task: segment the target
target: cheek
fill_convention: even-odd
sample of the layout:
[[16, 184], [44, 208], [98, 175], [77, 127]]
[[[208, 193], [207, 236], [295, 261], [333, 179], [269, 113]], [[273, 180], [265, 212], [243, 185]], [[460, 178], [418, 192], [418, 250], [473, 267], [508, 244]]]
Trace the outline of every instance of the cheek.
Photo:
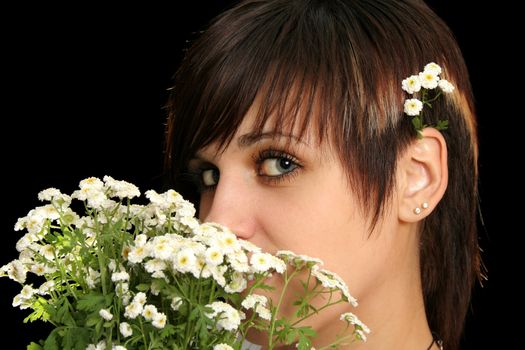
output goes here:
[[339, 188], [335, 186], [321, 186], [305, 186], [300, 189], [295, 188], [286, 195], [277, 198], [271, 203], [261, 206], [260, 215], [264, 233], [277, 249], [288, 249], [300, 254], [307, 254], [327, 261], [341, 262], [347, 257], [351, 247], [363, 245], [365, 226], [348, 191], [344, 188]]
[[369, 238], [367, 222], [360, 213], [358, 205], [344, 189], [326, 188], [314, 193], [294, 193], [273, 203], [268, 203], [261, 207], [261, 221], [264, 232], [263, 241], [253, 242], [271, 251], [282, 249], [289, 250], [299, 254], [303, 254], [323, 260], [325, 268], [337, 273], [348, 283], [351, 293], [358, 297], [367, 293], [376, 283], [380, 283], [385, 266], [389, 264], [389, 253], [391, 246], [386, 239], [388, 232], [374, 232]]

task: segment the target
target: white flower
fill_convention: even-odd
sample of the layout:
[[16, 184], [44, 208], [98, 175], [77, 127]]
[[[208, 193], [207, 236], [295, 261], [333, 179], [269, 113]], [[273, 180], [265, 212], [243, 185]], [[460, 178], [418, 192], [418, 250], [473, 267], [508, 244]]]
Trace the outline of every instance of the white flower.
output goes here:
[[431, 71], [426, 71], [419, 73], [419, 79], [422, 87], [426, 89], [433, 89], [437, 87], [438, 86], [439, 76]]
[[41, 246], [39, 250], [39, 253], [44, 257], [49, 260], [54, 260], [55, 256], [55, 249], [53, 245], [47, 244], [48, 245]]
[[335, 273], [324, 269], [320, 269], [318, 265], [313, 266], [311, 271], [312, 275], [321, 283], [323, 287], [331, 289], [339, 289], [345, 299], [349, 302], [355, 307], [358, 305], [357, 300], [348, 292], [348, 287], [341, 277]]
[[221, 251], [223, 254], [227, 254], [232, 253], [240, 249], [240, 245], [237, 238], [234, 233], [228, 232], [219, 232], [217, 236], [217, 246]]
[[148, 237], [144, 234], [140, 234], [138, 235], [137, 235], [134, 241], [136, 247], [141, 247], [145, 245], [146, 245]]
[[161, 286], [158, 281], [153, 281], [150, 286], [150, 291], [152, 295], [157, 296], [158, 296], [161, 290]]
[[367, 341], [367, 337], [365, 333], [362, 330], [358, 329], [356, 330], [355, 331], [355, 332], [360, 340], [367, 342], [365, 341]]
[[25, 299], [26, 300], [31, 299], [37, 290], [36, 290], [31, 286], [33, 285], [25, 285], [22, 289], [20, 293], [21, 298]]
[[143, 261], [148, 255], [150, 250], [148, 245], [144, 245], [142, 246], [137, 246], [130, 249], [127, 256], [128, 261], [132, 263], [139, 263]]
[[233, 270], [240, 273], [245, 273], [249, 271], [250, 271], [250, 266], [248, 263], [248, 257], [245, 252], [241, 251], [236, 251], [236, 252], [228, 254], [227, 256], [227, 260]]
[[18, 240], [16, 244], [16, 248], [18, 252], [21, 252], [27, 249], [31, 244], [32, 243], [36, 241], [37, 239], [36, 235], [28, 233], [27, 233]]
[[89, 344], [86, 349], [87, 350], [105, 350], [106, 348], [106, 341], [103, 340], [101, 341], [95, 345], [96, 344]]
[[165, 314], [161, 313], [156, 313], [153, 318], [152, 325], [157, 328], [160, 329], [164, 328], [166, 324], [167, 320], [167, 316]]
[[32, 306], [32, 304], [30, 300], [23, 298], [21, 294], [17, 294], [13, 299], [12, 304], [13, 307], [18, 307], [22, 310], [24, 310]]
[[216, 324], [218, 329], [224, 329], [230, 331], [236, 330], [239, 326], [242, 318], [244, 318], [244, 314], [235, 309], [230, 305], [223, 302], [218, 301], [205, 306], [212, 308], [213, 312], [210, 314], [206, 314], [207, 317], [211, 319], [218, 317], [217, 323]]
[[145, 293], [144, 292], [140, 292], [136, 294], [133, 300], [133, 302], [137, 303], [143, 306], [147, 301], [147, 298]]
[[453, 92], [455, 88], [453, 84], [451, 84], [448, 80], [442, 79], [440, 80], [439, 80], [438, 84], [441, 90], [446, 93], [451, 93]]
[[356, 316], [353, 313], [349, 312], [345, 312], [347, 313], [343, 313], [340, 317], [340, 320], [344, 320], [345, 321], [350, 325], [354, 326], [354, 330], [356, 335], [357, 335], [357, 338], [363, 341], [367, 341], [367, 336], [365, 335], [370, 333], [370, 329]]
[[45, 219], [56, 220], [60, 218], [60, 215], [57, 210], [53, 205], [50, 204], [35, 208], [35, 213], [41, 217]]
[[424, 70], [426, 72], [430, 72], [434, 74], [434, 75], [438, 75], [442, 73], [442, 70], [440, 66], [433, 62], [432, 62], [425, 65]]
[[247, 281], [244, 277], [242, 273], [235, 271], [232, 275], [231, 281], [225, 287], [225, 291], [232, 294], [235, 293], [239, 293], [245, 290], [247, 286]]
[[38, 193], [38, 199], [41, 201], [50, 201], [55, 197], [60, 195], [61, 193], [58, 189], [54, 188], [47, 188], [49, 189], [42, 190], [42, 191]]
[[256, 312], [259, 317], [265, 320], [270, 321], [272, 316], [270, 310], [264, 306], [258, 305], [255, 309]]
[[100, 280], [100, 272], [96, 271], [90, 267], [88, 269], [88, 274], [86, 277], [86, 283], [87, 283], [89, 288], [94, 289]]
[[271, 320], [271, 314], [270, 310], [266, 306], [267, 302], [267, 298], [264, 296], [255, 294], [251, 294], [244, 299], [241, 304], [245, 309], [254, 309], [260, 318], [267, 320]]
[[116, 263], [115, 259], [110, 259], [108, 266], [109, 270], [113, 272], [115, 271], [117, 266]]
[[219, 265], [223, 262], [224, 258], [224, 257], [220, 250], [216, 247], [211, 246], [207, 249], [205, 253], [206, 263], [213, 266]]
[[152, 273], [158, 272], [162, 271], [167, 268], [166, 262], [164, 260], [158, 259], [151, 259], [144, 264], [144, 266], [147, 272]]
[[181, 272], [189, 272], [195, 268], [196, 266], [196, 258], [194, 253], [192, 249], [190, 248], [184, 248], [178, 253], [174, 262], [174, 269]]
[[152, 320], [158, 312], [156, 307], [153, 305], [149, 304], [143, 307], [142, 316], [147, 320]]
[[173, 252], [173, 250], [171, 246], [168, 241], [164, 240], [158, 240], [153, 244], [152, 249], [152, 253], [151, 251], [152, 256], [158, 259], [165, 259], [163, 260], [169, 259]]
[[404, 104], [404, 111], [407, 115], [412, 116], [416, 116], [420, 113], [423, 108], [423, 104], [420, 100], [413, 98], [415, 99], [407, 99]]
[[114, 272], [111, 276], [111, 280], [114, 282], [124, 281], [128, 281], [130, 277], [128, 273], [124, 271], [120, 271], [122, 272]]
[[183, 302], [182, 298], [176, 296], [172, 298], [172, 301], [170, 305], [173, 310], [176, 311], [179, 309]]
[[113, 318], [113, 314], [111, 314], [109, 310], [105, 309], [100, 309], [99, 311], [99, 315], [104, 319], [107, 321], [109, 321]]
[[249, 295], [243, 300], [241, 304], [245, 309], [249, 309], [253, 308], [257, 304], [261, 305], [266, 306], [267, 302], [267, 297], [262, 295], [254, 294], [250, 294], [252, 295]]
[[48, 292], [55, 286], [55, 282], [52, 280], [45, 282], [41, 285], [40, 286], [37, 293], [41, 295], [45, 295], [50, 293]]
[[402, 89], [409, 93], [410, 94], [420, 91], [421, 87], [421, 83], [418, 75], [412, 75], [402, 81]]
[[143, 305], [134, 301], [133, 302], [126, 306], [124, 315], [125, 317], [130, 319], [134, 319], [143, 312]]
[[102, 190], [104, 185], [102, 181], [99, 179], [95, 177], [90, 177], [80, 181], [79, 186], [81, 189], [88, 188], [92, 188], [100, 190]]
[[248, 252], [261, 252], [262, 249], [254, 244], [246, 240], [242, 239], [238, 239], [238, 243], [240, 244], [241, 248]]
[[2, 270], [7, 272], [8, 277], [20, 283], [25, 283], [26, 278], [28, 270], [19, 260], [13, 260], [12, 262], [2, 267]]
[[112, 350], [127, 350], [124, 346], [120, 345], [113, 345], [112, 348]]
[[140, 196], [140, 192], [137, 186], [126, 181], [116, 180], [111, 177], [106, 175], [103, 179], [105, 183], [106, 187], [110, 188], [110, 197], [117, 197], [121, 199], [127, 198], [131, 199], [131, 198]]
[[131, 326], [126, 322], [121, 322], [119, 326], [120, 333], [121, 333], [124, 338], [131, 336], [133, 333]]
[[213, 350], [232, 350], [234, 349], [230, 346], [226, 344], [222, 343], [218, 344], [213, 347]]
[[46, 272], [46, 265], [45, 265], [41, 263], [36, 263], [31, 266], [30, 271], [35, 274], [39, 276], [43, 276]]
[[254, 272], [256, 272], [260, 273], [268, 271], [271, 267], [272, 255], [267, 253], [256, 253], [254, 254], [253, 254], [250, 260], [251, 265]]

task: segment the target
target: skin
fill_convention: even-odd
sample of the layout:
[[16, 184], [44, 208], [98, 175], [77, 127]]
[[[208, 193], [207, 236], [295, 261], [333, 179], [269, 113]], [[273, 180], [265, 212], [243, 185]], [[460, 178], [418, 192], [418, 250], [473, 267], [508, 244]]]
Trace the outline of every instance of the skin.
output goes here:
[[[227, 225], [241, 238], [248, 240], [269, 252], [288, 250], [322, 259], [325, 268], [339, 274], [348, 285], [351, 294], [359, 300], [359, 306], [355, 309], [346, 303], [327, 309], [306, 323], [315, 327], [319, 335], [314, 344], [317, 348], [330, 343], [345, 325], [339, 318], [340, 314], [347, 311], [355, 313], [372, 331], [367, 342], [351, 344], [351, 349], [427, 349], [432, 338], [425, 314], [420, 281], [418, 222], [431, 212], [445, 191], [447, 178], [445, 141], [435, 129], [424, 129], [424, 139], [415, 142], [399, 159], [394, 193], [380, 222], [369, 235], [369, 222], [360, 209], [360, 204], [348, 185], [343, 168], [328, 142], [317, 145], [309, 132], [301, 141], [290, 135], [272, 133], [271, 119], [264, 129], [264, 137], [256, 139], [250, 138], [255, 112], [253, 107], [247, 114], [232, 141], [223, 152], [219, 152], [214, 144], [200, 150], [190, 164], [190, 169], [201, 169], [204, 185], [214, 185], [201, 194], [200, 219]], [[248, 338], [254, 343], [265, 344], [264, 335], [253, 332]], [[417, 215], [413, 210], [424, 202], [429, 202], [429, 208]], [[290, 315], [291, 296], [287, 296], [283, 313]]]

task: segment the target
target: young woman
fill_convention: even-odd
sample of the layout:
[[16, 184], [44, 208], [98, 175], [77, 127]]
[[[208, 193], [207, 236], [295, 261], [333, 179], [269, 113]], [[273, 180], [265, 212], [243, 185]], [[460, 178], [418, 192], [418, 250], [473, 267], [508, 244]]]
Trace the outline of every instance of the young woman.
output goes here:
[[[360, 303], [355, 313], [373, 330], [366, 343], [353, 344], [356, 349], [439, 349], [457, 349], [473, 284], [479, 274], [480, 261], [476, 230], [477, 180], [477, 153], [476, 124], [468, 73], [459, 49], [448, 27], [420, 0], [251, 0], [242, 2], [218, 17], [190, 48], [178, 72], [170, 101], [167, 134], [166, 163], [180, 192], [198, 205], [200, 219], [228, 225], [239, 237], [252, 241], [267, 251], [289, 250], [323, 259], [326, 268], [339, 273]], [[404, 102], [412, 96], [402, 86], [402, 80], [419, 72], [432, 61], [442, 68], [440, 75], [456, 88], [423, 106], [419, 126], [405, 112]], [[328, 343], [339, 329], [332, 321], [346, 308], [318, 314], [310, 323], [318, 333], [315, 346]], [[249, 339], [264, 346], [263, 335], [253, 333]], [[443, 120], [449, 121], [447, 130], [439, 130]]]

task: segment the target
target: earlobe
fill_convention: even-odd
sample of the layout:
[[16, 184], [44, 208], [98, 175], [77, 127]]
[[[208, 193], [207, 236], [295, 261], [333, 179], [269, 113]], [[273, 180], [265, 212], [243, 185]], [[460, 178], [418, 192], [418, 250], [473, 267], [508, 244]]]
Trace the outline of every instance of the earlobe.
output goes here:
[[448, 183], [447, 151], [446, 142], [441, 133], [437, 130], [433, 128], [427, 128], [422, 131], [422, 138], [415, 141], [409, 146], [399, 161], [398, 166], [398, 175], [399, 219], [405, 222], [417, 222], [431, 213], [444, 194]]

